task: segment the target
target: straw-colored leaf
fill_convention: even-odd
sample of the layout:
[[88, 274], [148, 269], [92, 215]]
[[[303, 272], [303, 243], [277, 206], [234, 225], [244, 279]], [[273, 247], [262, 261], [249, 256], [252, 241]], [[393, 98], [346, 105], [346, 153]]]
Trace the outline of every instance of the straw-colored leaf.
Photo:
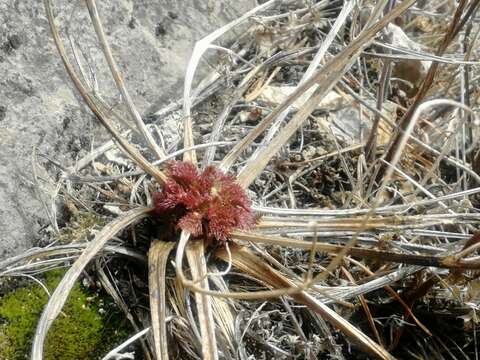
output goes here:
[[[214, 316], [215, 317], [219, 332], [225, 340], [227, 348], [229, 348], [224, 350], [233, 350], [235, 341], [234, 339], [235, 333], [235, 314], [230, 302], [228, 299], [223, 299], [219, 297], [212, 297], [212, 308]], [[225, 281], [223, 276], [212, 276], [211, 279], [213, 285], [222, 291], [228, 292], [228, 286]], [[212, 273], [218, 273], [217, 267], [213, 266], [209, 266], [209, 271]], [[218, 345], [220, 346], [220, 341], [218, 341]]]
[[[412, 265], [429, 266], [444, 268], [461, 269], [480, 269], [480, 260], [475, 257], [468, 259], [458, 259], [454, 256], [443, 256], [421, 255], [366, 248], [354, 247], [353, 246], [348, 249], [348, 253], [353, 256], [372, 259], [383, 262], [403, 263]], [[241, 232], [236, 232], [231, 236], [234, 239], [287, 247], [300, 249], [321, 251], [333, 254], [341, 254], [344, 250], [346, 246], [329, 244], [317, 243], [313, 244], [312, 242], [298, 239], [279, 236]]]
[[285, 110], [307, 90], [316, 84], [317, 88], [311, 98], [285, 126], [275, 138], [262, 150], [254, 161], [248, 162], [238, 177], [238, 182], [246, 188], [261, 172], [270, 160], [290, 138], [326, 95], [350, 67], [364, 48], [373, 40], [377, 33], [391, 21], [408, 9], [417, 0], [407, 0], [397, 6], [371, 27], [365, 30], [347, 47], [316, 72], [302, 85], [281, 104], [276, 108], [249, 133], [246, 137], [241, 140], [223, 160], [220, 166], [224, 169], [228, 169], [238, 157], [273, 121], [279, 115]]
[[[380, 359], [395, 359], [385, 349], [376, 343], [326, 305], [322, 303], [306, 292], [303, 291], [292, 295], [295, 300], [305, 305], [311, 310], [319, 314], [347, 336], [352, 341], [356, 343], [369, 353]], [[294, 286], [293, 282], [272, 268], [266, 263], [247, 248], [235, 245], [231, 245], [231, 249], [233, 265], [241, 270], [274, 288], [284, 288]], [[224, 261], [228, 261], [228, 256], [225, 249], [221, 249], [215, 254]]]
[[[195, 297], [198, 313], [198, 317], [202, 339], [202, 355], [204, 360], [214, 360], [218, 359], [218, 354], [215, 333], [215, 323], [212, 312], [211, 298], [207, 295], [196, 292]], [[186, 252], [188, 262], [192, 273], [193, 281], [198, 283], [204, 290], [209, 290], [208, 279], [206, 278], [207, 270], [205, 256], [205, 249], [203, 241], [199, 240], [193, 240], [187, 245]]]
[[158, 169], [145, 159], [135, 147], [128, 142], [115, 127], [112, 121], [103, 110], [98, 107], [94, 98], [89, 92], [79, 78], [76, 73], [73, 66], [68, 58], [63, 42], [61, 38], [54, 20], [54, 17], [51, 5], [51, 0], [44, 0], [44, 4], [53, 38], [60, 56], [69, 75], [72, 81], [82, 97], [91, 110], [102, 124], [116, 141], [122, 151], [123, 151], [137, 164], [146, 172], [153, 176], [157, 181], [158, 183], [163, 184], [167, 178], [165, 174]]
[[138, 129], [141, 133], [150, 147], [157, 155], [160, 159], [166, 156], [164, 150], [160, 148], [153, 138], [151, 134], [147, 128], [134, 104], [132, 99], [124, 83], [118, 67], [113, 57], [109, 43], [108, 43], [98, 11], [95, 0], [87, 0], [86, 2], [94, 28], [108, 64], [118, 89], [120, 92], [129, 112], [135, 123]]
[[[214, 41], [233, 28], [237, 26], [258, 12], [268, 7], [279, 0], [270, 0], [262, 4], [247, 12], [240, 17], [218, 29], [208, 35], [197, 42], [194, 47], [193, 52], [188, 65], [185, 77], [184, 86], [184, 97], [183, 101], [184, 121], [184, 147], [186, 148], [194, 146], [193, 135], [193, 127], [191, 112], [191, 97], [192, 85], [198, 65], [203, 55]], [[184, 154], [184, 160], [196, 163], [196, 153], [193, 151], [189, 151]]]
[[174, 242], [153, 241], [148, 253], [149, 271], [149, 290], [150, 310], [153, 334], [155, 355], [157, 360], [168, 360], [168, 355], [167, 330], [166, 325], [166, 284], [165, 280], [166, 268], [168, 257], [175, 244]]

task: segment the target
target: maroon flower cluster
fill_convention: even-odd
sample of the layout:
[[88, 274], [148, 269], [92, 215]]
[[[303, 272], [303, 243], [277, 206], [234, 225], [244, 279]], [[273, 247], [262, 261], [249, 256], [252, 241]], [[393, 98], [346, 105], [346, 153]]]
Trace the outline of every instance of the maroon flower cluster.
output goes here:
[[210, 166], [200, 173], [192, 162], [172, 161], [167, 166], [167, 174], [169, 178], [162, 190], [154, 195], [155, 212], [160, 215], [178, 214], [177, 227], [188, 232], [194, 236], [204, 235], [208, 238], [223, 242], [227, 241], [233, 229], [249, 230], [255, 225], [255, 218], [250, 207], [251, 203], [244, 190], [236, 183], [234, 178], [225, 174], [217, 168]]

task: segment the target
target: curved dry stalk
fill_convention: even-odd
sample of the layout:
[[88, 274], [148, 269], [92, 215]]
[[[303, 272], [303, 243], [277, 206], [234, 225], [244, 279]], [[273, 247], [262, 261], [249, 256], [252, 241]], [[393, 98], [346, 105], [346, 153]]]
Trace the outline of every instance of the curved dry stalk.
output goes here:
[[134, 335], [118, 346], [112, 350], [106, 355], [101, 359], [103, 360], [119, 359], [120, 352], [122, 350], [146, 334], [150, 331], [150, 326]]
[[117, 65], [114, 59], [101, 22], [95, 0], [86, 0], [87, 7], [96, 33], [104, 54], [117, 87], [120, 92], [130, 114], [150, 148], [155, 152], [158, 158], [162, 159], [166, 154], [163, 149], [160, 148], [147, 128], [134, 104], [132, 99], [127, 89], [126, 88]]
[[[456, 132], [454, 130], [449, 136], [442, 147], [442, 151], [437, 154], [435, 161], [432, 165], [422, 177], [422, 178], [418, 185], [415, 185], [416, 189], [412, 196], [416, 196], [418, 192], [422, 191], [431, 197], [425, 190], [423, 187], [434, 174], [435, 169], [437, 169], [442, 160], [446, 159], [449, 151], [455, 139]], [[448, 105], [459, 108], [469, 113], [471, 117], [465, 117], [461, 120], [457, 126], [458, 132], [464, 126], [468, 119], [473, 119], [478, 120], [476, 115], [474, 111], [468, 106], [462, 103], [447, 99], [437, 99], [429, 106], [435, 106], [443, 104]], [[392, 166], [383, 159], [381, 159], [383, 165]], [[421, 106], [427, 106], [431, 102], [427, 101], [427, 102], [421, 104]], [[476, 142], [470, 146], [471, 150], [475, 145]], [[468, 166], [464, 160], [461, 162], [466, 166]], [[399, 169], [395, 168], [395, 171], [399, 172]], [[414, 115], [415, 116], [419, 115], [416, 112]], [[420, 105], [417, 110], [420, 111]], [[411, 121], [415, 120], [413, 117]], [[457, 168], [462, 169], [461, 166]]]
[[[194, 281], [187, 279], [183, 271], [182, 266], [187, 246], [189, 244], [190, 234], [182, 232], [177, 248], [175, 259], [176, 269], [176, 274], [183, 286], [197, 293], [216, 297], [247, 300], [253, 300], [275, 298], [281, 296], [294, 294], [305, 290], [312, 286], [313, 284], [305, 282], [300, 285], [294, 285], [290, 287], [279, 289], [265, 291], [249, 292], [230, 292], [214, 291], [206, 289], [198, 285], [198, 280]], [[198, 242], [198, 240], [193, 240], [192, 243]], [[205, 279], [201, 278], [199, 279], [203, 280]]]
[[[386, 359], [390, 360], [395, 359], [384, 348], [376, 343], [338, 314], [312, 296], [304, 292], [291, 295], [295, 300], [306, 305], [311, 310], [319, 314], [341, 331], [353, 341], [361, 346], [364, 350], [380, 359]], [[247, 248], [234, 245], [232, 248], [232, 259], [235, 266], [244, 272], [251, 275], [260, 281], [269, 285], [274, 288], [282, 288], [292, 286], [292, 282], [272, 268]], [[215, 253], [220, 258], [225, 261], [229, 258], [223, 248]]]
[[395, 51], [397, 53], [393, 54], [384, 52], [378, 53], [368, 52], [364, 52], [365, 56], [369, 56], [391, 60], [413, 60], [437, 62], [441, 64], [462, 65], [473, 65], [475, 66], [480, 64], [480, 62], [473, 60], [474, 61], [462, 60], [466, 57], [455, 57], [450, 54], [449, 53], [450, 57], [436, 55], [422, 50], [418, 50], [408, 49], [400, 46], [396, 46], [389, 43], [379, 42], [381, 41], [375, 41], [373, 45], [383, 48], [387, 50]]
[[[232, 304], [227, 300], [216, 297], [212, 297], [212, 310], [217, 323], [219, 338], [218, 345], [224, 354], [228, 354], [231, 349], [235, 349], [235, 323], [236, 313], [232, 308]], [[224, 291], [228, 291], [228, 286], [223, 276], [213, 276], [211, 279], [212, 283], [220, 290]], [[210, 265], [208, 269], [210, 273], [219, 273], [219, 272], [215, 265]]]
[[417, 105], [404, 130], [395, 141], [395, 147], [385, 155], [385, 162], [390, 165], [384, 172], [385, 174], [384, 179], [391, 178], [396, 166], [399, 161], [405, 147], [417, 123], [421, 113], [431, 107], [443, 104], [447, 104], [461, 108], [467, 111], [472, 111], [470, 108], [461, 103], [447, 99], [436, 99], [434, 100], [430, 100]]
[[[370, 309], [364, 295], [360, 295], [359, 298], [361, 304], [364, 310], [364, 312], [372, 332], [375, 336], [377, 343], [383, 346], [384, 346], [376, 325], [374, 320]], [[353, 285], [357, 285], [356, 281], [352, 274], [348, 271], [346, 267], [342, 266], [341, 269], [344, 274], [347, 278]]]
[[[420, 322], [414, 314], [409, 306], [405, 302], [402, 298], [390, 285], [386, 285], [384, 288], [392, 297], [400, 303], [407, 313], [415, 322], [428, 336], [432, 336], [432, 334], [428, 328], [424, 324]], [[351, 258], [347, 258], [349, 262], [352, 262], [363, 270], [368, 276], [373, 276], [374, 274], [369, 268], [362, 263]]]
[[[461, 0], [456, 8], [455, 14], [441, 43], [435, 54], [438, 56], [442, 55], [458, 34], [469, 18], [476, 13], [476, 9], [480, 3], [478, 0], [470, 2], [468, 7], [464, 15], [463, 13], [467, 5], [467, 0]], [[433, 83], [440, 64], [437, 62], [432, 62], [426, 75], [418, 91], [412, 104], [399, 122], [398, 129], [406, 131], [409, 127], [413, 126], [416, 121], [415, 117], [422, 103]], [[394, 157], [398, 154], [397, 150], [404, 138], [402, 131], [397, 131], [390, 141], [384, 159], [388, 162], [393, 162]], [[378, 173], [379, 178], [386, 171], [384, 164]]]
[[154, 342], [155, 358], [158, 360], [168, 360], [168, 348], [166, 322], [166, 286], [165, 282], [166, 268], [168, 257], [175, 244], [174, 242], [170, 242], [154, 241], [150, 247], [148, 255], [149, 265], [149, 288], [150, 310]]
[[[243, 300], [252, 300], [276, 298], [281, 296], [292, 295], [308, 290], [316, 285], [317, 278], [315, 278], [310, 281], [304, 281], [300, 284], [294, 284], [291, 286], [283, 288], [264, 291], [246, 292], [239, 292], [217, 291], [207, 290], [197, 285], [197, 282], [187, 279], [181, 267], [182, 265], [186, 246], [189, 240], [189, 233], [182, 233], [177, 249], [175, 260], [177, 277], [184, 287], [199, 293], [215, 297], [236, 299]], [[369, 287], [368, 291], [372, 291], [386, 285], [384, 284], [385, 278]], [[351, 293], [347, 294], [346, 297], [357, 296], [363, 292], [357, 293], [357, 289]], [[404, 272], [409, 274], [418, 270], [416, 267]], [[309, 243], [307, 249], [311, 249], [311, 243]], [[480, 264], [473, 264], [473, 266], [480, 267]], [[462, 262], [468, 264], [467, 260]], [[340, 246], [342, 251], [344, 247]], [[470, 259], [470, 265], [472, 265]]]
[[233, 148], [222, 161], [220, 166], [225, 171], [229, 169], [238, 157], [271, 123], [275, 118], [285, 110], [307, 90], [316, 84], [317, 88], [310, 99], [273, 140], [257, 157], [254, 162], [248, 162], [240, 174], [238, 181], [242, 186], [247, 187], [265, 167], [271, 158], [285, 143], [311, 113], [328, 92], [344, 74], [362, 51], [373, 39], [376, 34], [391, 21], [409, 8], [417, 0], [408, 0], [401, 3], [368, 29], [363, 31], [352, 43], [320, 69], [315, 72], [304, 84], [299, 86], [283, 103], [279, 105]]
[[[137, 321], [134, 317], [132, 313], [119, 292], [117, 287], [113, 285], [109, 278], [102, 267], [100, 263], [99, 259], [96, 259], [96, 269], [99, 280], [103, 288], [106, 292], [114, 301], [117, 306], [123, 313], [125, 317], [130, 323], [134, 331], [138, 333], [142, 330], [141, 329]], [[145, 360], [153, 360], [152, 352], [149, 345], [145, 339], [140, 339], [140, 345], [142, 349]]]
[[[299, 82], [299, 86], [307, 81], [314, 73], [319, 66], [332, 43], [341, 28], [345, 22], [348, 16], [354, 7], [355, 3], [354, 1], [348, 1], [343, 4], [342, 9], [328, 33], [322, 41], [317, 52]], [[250, 161], [256, 158], [262, 149], [262, 147], [269, 143], [275, 135], [283, 122], [291, 110], [291, 105], [289, 105], [276, 119], [265, 136], [260, 147], [252, 154]], [[264, 86], [269, 83], [267, 81]], [[245, 100], [249, 103], [248, 99]]]
[[[212, 312], [211, 297], [199, 292], [195, 292], [195, 297], [202, 340], [202, 359], [207, 360], [218, 360], [218, 353], [215, 332], [215, 323]], [[203, 241], [199, 240], [190, 243], [187, 248], [187, 257], [194, 281], [199, 283], [202, 289], [209, 290], [208, 278], [206, 278], [207, 270], [205, 256], [205, 249]]]
[[[382, 198], [384, 197], [387, 185], [391, 179], [395, 168], [400, 160], [400, 158], [414, 129], [421, 112], [427, 108], [436, 104], [447, 102], [457, 103], [449, 100], [431, 100], [419, 105], [416, 109], [408, 125], [400, 138], [399, 145], [396, 149], [394, 154], [390, 163], [391, 167], [387, 168], [381, 181], [381, 183], [373, 202], [369, 210], [365, 215], [358, 229], [351, 238], [340, 250], [327, 267], [327, 271], [319, 274], [314, 280], [316, 283], [320, 281], [341, 262], [342, 258], [355, 246], [359, 234], [368, 223], [369, 220], [373, 215]], [[449, 256], [441, 258], [432, 258], [434, 265], [428, 265], [429, 261], [425, 261], [425, 266], [430, 266], [465, 269], [477, 269], [480, 265], [480, 259], [475, 258], [463, 259], [458, 259], [453, 256]], [[420, 266], [425, 259], [418, 259]], [[395, 256], [395, 252], [390, 257], [392, 258]], [[462, 103], [458, 106], [464, 106]], [[418, 261], [416, 259], [411, 261]]]
[[55, 23], [51, 5], [51, 0], [44, 0], [44, 5], [53, 38], [62, 61], [73, 83], [86, 103], [102, 124], [106, 128], [122, 150], [136, 163], [146, 172], [153, 176], [159, 184], [163, 184], [167, 179], [166, 175], [145, 159], [136, 148], [129, 143], [114, 126], [110, 118], [99, 108], [91, 95], [82, 83], [76, 73], [73, 66], [69, 60], [65, 50], [65, 48]]
[[[184, 86], [183, 110], [184, 112], [184, 147], [191, 147], [194, 145], [191, 112], [191, 90], [196, 70], [201, 58], [210, 46], [210, 44], [228, 31], [246, 20], [256, 13], [270, 6], [278, 0], [270, 0], [265, 3], [260, 5], [253, 9], [247, 12], [237, 19], [211, 33], [197, 42], [194, 47], [192, 55], [190, 58], [185, 77]], [[189, 151], [184, 154], [184, 161], [190, 161], [196, 164], [196, 155], [194, 151]]]
[[43, 311], [37, 326], [33, 342], [31, 357], [32, 360], [42, 360], [44, 343], [47, 333], [53, 322], [59, 314], [68, 297], [68, 296], [76, 281], [89, 262], [103, 247], [111, 238], [134, 222], [147, 216], [151, 209], [149, 208], [139, 208], [126, 213], [105, 226], [89, 244], [82, 254], [75, 262], [67, 272], [62, 279], [49, 300]]
[[[23, 253], [0, 262], [0, 276], [12, 276], [16, 271], [23, 270], [31, 270], [41, 266], [43, 262], [39, 259], [63, 255], [72, 258], [78, 257], [83, 250], [88, 246], [88, 243], [78, 243], [74, 244], [57, 245], [46, 248], [32, 249]], [[147, 262], [145, 255], [126, 247], [120, 246], [106, 246], [101, 250], [109, 253], [120, 254], [131, 258], [141, 263], [146, 264]], [[60, 262], [65, 262], [65, 258], [56, 258], [53, 260]], [[29, 262], [24, 265], [13, 266], [18, 263], [25, 263]]]
[[[272, 214], [281, 216], [308, 217], [318, 216], [321, 217], [337, 217], [366, 214], [372, 210], [368, 208], [354, 209], [292, 209], [268, 207], [256, 206], [252, 206], [252, 209], [257, 212], [265, 214]], [[372, 214], [386, 214], [390, 213], [395, 214], [402, 214], [418, 206], [424, 206], [438, 203], [440, 201], [446, 201], [462, 197], [468, 197], [480, 193], [480, 186], [472, 189], [436, 197], [436, 199], [427, 199], [421, 200], [408, 204], [404, 204], [378, 207], [374, 209]]]
[[362, 217], [344, 218], [314, 218], [310, 219], [286, 218], [270, 218], [266, 217], [262, 219], [256, 228], [260, 230], [266, 230], [295, 228], [301, 230], [313, 232], [312, 223], [323, 231], [358, 231], [381, 230], [417, 229], [440, 225], [453, 225], [468, 221], [475, 223], [480, 222], [480, 214], [475, 214], [469, 213], [465, 214], [459, 213], [440, 213], [436, 214], [415, 215], [375, 217], [371, 216], [366, 220]]
[[[480, 270], [480, 261], [475, 258], [458, 258], [454, 255], [444, 256], [406, 254], [390, 251], [371, 249], [367, 249], [352, 246], [348, 248], [347, 253], [353, 256], [372, 259], [382, 262], [390, 262], [432, 267], [456, 269], [465, 269]], [[346, 246], [320, 243], [313, 244], [309, 241], [270, 235], [246, 233], [234, 232], [233, 237], [234, 239], [287, 247], [300, 249], [321, 251], [333, 254], [342, 254], [345, 250]], [[321, 274], [310, 281], [315, 284], [320, 281]]]

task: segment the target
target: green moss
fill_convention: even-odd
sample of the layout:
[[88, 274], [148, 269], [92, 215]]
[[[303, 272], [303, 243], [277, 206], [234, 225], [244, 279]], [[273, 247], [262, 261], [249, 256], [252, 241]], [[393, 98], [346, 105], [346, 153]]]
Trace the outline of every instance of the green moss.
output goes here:
[[[98, 296], [89, 294], [76, 283], [67, 302], [58, 318], [54, 323], [48, 335], [45, 346], [45, 360], [78, 360], [99, 358], [128, 336], [128, 327], [122, 316], [111, 306], [102, 305], [102, 300]], [[47, 299], [45, 291], [37, 284], [12, 291], [0, 299], [0, 360], [13, 360], [28, 359], [32, 340], [36, 325]], [[64, 273], [60, 271], [54, 271], [47, 274], [44, 282], [51, 293]], [[106, 310], [103, 315], [99, 312], [100, 306]]]

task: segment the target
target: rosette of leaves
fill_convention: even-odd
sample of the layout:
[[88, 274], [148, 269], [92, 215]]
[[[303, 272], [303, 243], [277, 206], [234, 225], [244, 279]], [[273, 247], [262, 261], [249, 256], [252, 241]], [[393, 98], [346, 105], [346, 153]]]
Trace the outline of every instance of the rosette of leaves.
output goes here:
[[243, 189], [236, 183], [234, 177], [226, 175], [213, 166], [209, 166], [200, 175], [194, 164], [189, 162], [176, 161], [170, 162], [167, 166], [168, 179], [160, 192], [154, 194], [153, 200], [155, 207], [155, 212], [160, 216], [166, 216], [179, 228], [197, 238], [201, 236], [208, 241], [216, 241], [224, 243], [231, 238], [231, 233], [235, 230], [250, 230], [254, 227], [255, 223], [250, 200]]

